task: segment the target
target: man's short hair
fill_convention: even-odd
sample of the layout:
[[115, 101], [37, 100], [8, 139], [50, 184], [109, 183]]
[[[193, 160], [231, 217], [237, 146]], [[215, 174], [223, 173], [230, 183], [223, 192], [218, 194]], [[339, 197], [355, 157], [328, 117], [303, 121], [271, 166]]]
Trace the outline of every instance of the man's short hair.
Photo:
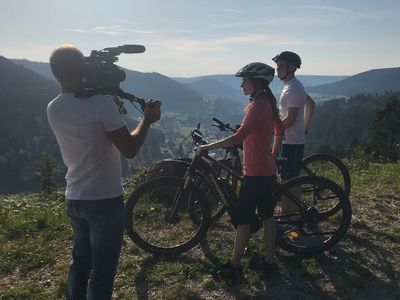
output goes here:
[[77, 76], [81, 76], [82, 72], [83, 60], [84, 56], [83, 56], [82, 52], [73, 45], [69, 44], [65, 44], [57, 47], [53, 52], [50, 57], [50, 64], [53, 74], [57, 80], [61, 83], [71, 80], [71, 78], [76, 78]]

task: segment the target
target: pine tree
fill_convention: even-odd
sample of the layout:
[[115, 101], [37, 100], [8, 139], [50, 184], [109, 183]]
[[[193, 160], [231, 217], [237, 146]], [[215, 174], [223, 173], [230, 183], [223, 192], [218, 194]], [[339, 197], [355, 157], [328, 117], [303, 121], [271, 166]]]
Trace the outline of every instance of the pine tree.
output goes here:
[[396, 95], [391, 98], [382, 111], [378, 112], [370, 132], [368, 143], [375, 155], [387, 161], [394, 162], [400, 160], [400, 95]]
[[49, 195], [56, 190], [56, 184], [54, 176], [55, 164], [55, 163], [50, 152], [48, 151], [47, 151], [42, 153], [41, 158], [41, 165], [40, 167], [42, 180], [41, 191], [42, 195], [45, 196]]

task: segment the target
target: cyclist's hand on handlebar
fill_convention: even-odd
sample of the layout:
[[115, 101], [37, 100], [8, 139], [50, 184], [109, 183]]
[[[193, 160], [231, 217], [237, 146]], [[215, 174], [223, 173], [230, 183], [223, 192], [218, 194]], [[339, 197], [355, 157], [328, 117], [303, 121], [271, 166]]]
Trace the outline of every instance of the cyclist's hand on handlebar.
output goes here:
[[154, 100], [150, 99], [146, 104], [144, 112], [144, 120], [150, 124], [155, 122], [159, 120], [161, 116], [161, 109], [160, 111], [161, 102], [158, 100]]

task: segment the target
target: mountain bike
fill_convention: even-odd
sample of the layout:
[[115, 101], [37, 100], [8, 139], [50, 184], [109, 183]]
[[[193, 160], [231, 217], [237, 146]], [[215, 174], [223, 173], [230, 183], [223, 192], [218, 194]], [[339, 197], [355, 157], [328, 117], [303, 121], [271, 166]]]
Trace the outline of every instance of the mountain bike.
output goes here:
[[[212, 157], [206, 151], [194, 157], [182, 177], [156, 177], [139, 186], [127, 200], [125, 214], [126, 230], [129, 237], [140, 247], [149, 252], [157, 254], [178, 254], [186, 251], [197, 245], [205, 236], [211, 224], [211, 217], [208, 197], [203, 190], [202, 185], [207, 187], [213, 197], [222, 203], [230, 216], [231, 222], [235, 225], [237, 196], [228, 181], [218, 176], [218, 171], [215, 166], [222, 169], [233, 177], [240, 181], [244, 178], [229, 167]], [[285, 196], [297, 207], [296, 211], [288, 213], [282, 212], [278, 205], [275, 210], [274, 218], [278, 227], [277, 244], [288, 251], [300, 254], [313, 254], [321, 252], [335, 245], [346, 233], [351, 221], [351, 208], [348, 198], [340, 187], [332, 181], [323, 177], [311, 176], [304, 176], [291, 179], [283, 183], [275, 180], [274, 199], [278, 200]], [[203, 142], [201, 135], [194, 134], [197, 145]], [[336, 211], [332, 214], [331, 207], [337, 207]], [[300, 194], [292, 192], [301, 190]]]
[[[167, 159], [153, 163], [148, 172], [148, 178], [171, 176], [183, 177], [192, 160], [191, 158], [183, 157], [184, 158], [171, 159]], [[218, 162], [228, 167], [238, 174], [242, 175], [242, 165], [239, 150], [241, 149], [241, 145], [234, 146], [224, 149], [224, 155], [218, 158]], [[208, 186], [199, 181], [197, 185], [203, 192], [209, 201], [209, 203], [211, 214], [211, 221], [213, 222], [217, 220], [225, 213], [226, 209], [222, 202], [218, 198], [214, 197]], [[239, 180], [228, 173], [224, 171], [225, 170], [214, 163], [214, 168], [216, 169], [217, 177], [221, 178], [230, 183], [233, 190], [237, 191]], [[206, 143], [202, 138], [202, 134], [200, 130], [200, 124], [197, 124], [197, 128], [191, 131], [192, 142], [193, 146], [197, 143]], [[237, 128], [232, 128], [229, 124], [225, 124], [215, 118], [212, 118], [216, 124], [211, 125], [218, 128], [222, 131], [236, 132]]]
[[[302, 166], [300, 176], [321, 176], [330, 179], [339, 185], [345, 193], [348, 198], [351, 191], [351, 179], [348, 169], [342, 161], [333, 155], [325, 153], [314, 153], [303, 158]], [[174, 159], [167, 159], [153, 163], [149, 170], [150, 178], [164, 176], [173, 176], [182, 177], [193, 159], [186, 157]], [[219, 161], [234, 169], [236, 173], [241, 174], [242, 168], [239, 151], [240, 147], [225, 148], [225, 155]], [[216, 220], [222, 216], [226, 210], [222, 203], [218, 203], [217, 200], [210, 197], [211, 215], [212, 222]], [[228, 131], [234, 133], [239, 127], [233, 128], [229, 125], [213, 117], [214, 124], [211, 125], [216, 127], [221, 131]], [[226, 176], [225, 179], [231, 182], [233, 189], [237, 191], [238, 181], [233, 177], [229, 178], [229, 174], [224, 174], [222, 169], [218, 168], [219, 175]], [[200, 129], [200, 124], [198, 124], [196, 129], [192, 130], [191, 134], [192, 140], [192, 144], [196, 146], [196, 140], [195, 136], [202, 136]], [[281, 164], [286, 163], [284, 158], [279, 158]], [[339, 208], [334, 206], [332, 209], [332, 214]], [[207, 195], [210, 191], [203, 190]]]

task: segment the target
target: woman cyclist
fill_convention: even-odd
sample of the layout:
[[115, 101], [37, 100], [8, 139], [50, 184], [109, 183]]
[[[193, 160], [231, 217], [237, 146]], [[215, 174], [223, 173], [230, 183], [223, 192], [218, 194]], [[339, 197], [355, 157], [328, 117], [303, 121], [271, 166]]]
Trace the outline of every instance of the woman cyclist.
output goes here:
[[[244, 95], [250, 96], [249, 103], [245, 109], [245, 116], [240, 127], [236, 133], [229, 137], [206, 145], [199, 146], [197, 153], [207, 150], [230, 147], [243, 143], [243, 151], [244, 179], [241, 185], [236, 216], [232, 221], [237, 226], [233, 252], [231, 260], [224, 265], [220, 271], [221, 275], [237, 279], [243, 276], [240, 262], [251, 235], [251, 229], [250, 224], [254, 223], [258, 217], [262, 220], [264, 230], [265, 254], [263, 262], [265, 270], [273, 267], [273, 258], [275, 251], [276, 226], [273, 217], [273, 213], [276, 203], [273, 199], [273, 182], [276, 171], [275, 159], [270, 148], [274, 131], [274, 122], [279, 116], [279, 111], [276, 104], [276, 100], [268, 85], [274, 78], [274, 68], [259, 62], [254, 62], [243, 67], [236, 73], [235, 77], [242, 77], [243, 81], [241, 85]], [[256, 208], [258, 216], [255, 214]]]

